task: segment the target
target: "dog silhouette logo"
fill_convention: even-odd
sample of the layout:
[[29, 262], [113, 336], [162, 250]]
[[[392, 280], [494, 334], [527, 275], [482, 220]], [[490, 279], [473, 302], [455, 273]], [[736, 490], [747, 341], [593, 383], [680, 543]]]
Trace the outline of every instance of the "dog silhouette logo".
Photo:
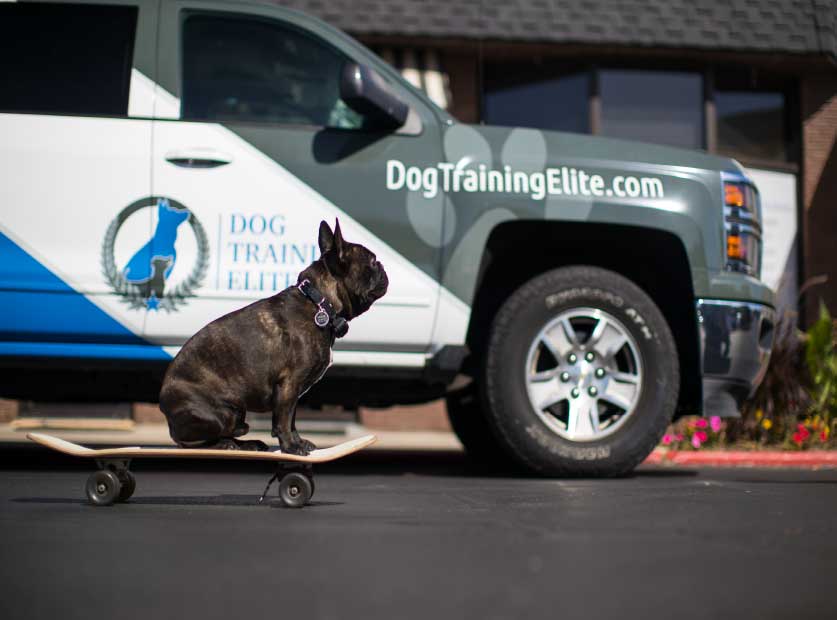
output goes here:
[[[121, 211], [108, 227], [102, 249], [102, 265], [104, 276], [111, 286], [131, 308], [138, 309], [174, 311], [184, 304], [202, 284], [208, 268], [209, 258], [209, 246], [206, 234], [201, 224], [190, 210], [173, 199], [164, 197], [148, 197], [135, 202]], [[178, 260], [178, 247], [184, 230], [190, 230], [194, 238], [189, 257], [194, 261], [192, 272], [171, 282]], [[151, 237], [144, 242], [136, 235], [149, 220], [131, 217], [154, 208], [156, 223]], [[119, 269], [117, 247], [136, 248], [130, 254], [123, 267]], [[131, 229], [133, 234], [125, 234], [126, 240], [122, 241], [119, 234], [123, 228]], [[181, 226], [188, 222], [188, 227]]]

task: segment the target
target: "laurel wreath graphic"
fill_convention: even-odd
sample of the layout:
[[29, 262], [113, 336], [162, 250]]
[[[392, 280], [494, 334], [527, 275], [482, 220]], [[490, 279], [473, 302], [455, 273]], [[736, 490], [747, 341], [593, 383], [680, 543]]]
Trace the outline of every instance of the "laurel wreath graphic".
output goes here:
[[[127, 281], [115, 263], [114, 252], [115, 241], [120, 227], [136, 211], [156, 204], [160, 197], [149, 197], [137, 201], [122, 210], [110, 224], [105, 234], [102, 248], [101, 263], [103, 274], [114, 290], [131, 309], [146, 309], [148, 299], [140, 287]], [[186, 303], [187, 298], [195, 296], [194, 291], [201, 286], [209, 266], [209, 242], [205, 230], [190, 210], [188, 220], [196, 238], [198, 254], [197, 261], [189, 276], [170, 290], [166, 290], [157, 307], [168, 312], [173, 312]], [[178, 209], [187, 210], [184, 206], [169, 198], [169, 203]]]

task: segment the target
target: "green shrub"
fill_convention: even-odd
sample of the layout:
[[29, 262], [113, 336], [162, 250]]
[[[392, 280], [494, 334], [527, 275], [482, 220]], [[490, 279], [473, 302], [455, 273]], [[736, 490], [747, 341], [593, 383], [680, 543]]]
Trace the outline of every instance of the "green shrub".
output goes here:
[[[837, 325], [830, 315], [825, 305], [821, 303], [819, 318], [808, 331], [805, 346], [805, 358], [810, 379], [810, 402], [806, 418], [792, 438], [793, 442], [801, 447], [818, 444], [830, 444], [833, 440], [837, 423]], [[813, 427], [806, 432], [808, 426]]]
[[770, 361], [764, 378], [756, 391], [742, 406], [741, 418], [728, 421], [725, 438], [727, 442], [763, 445], [785, 444], [796, 429], [799, 421], [809, 410], [810, 398], [807, 388], [809, 381], [805, 358], [805, 336], [796, 328], [797, 314], [785, 313], [776, 326], [776, 333]]

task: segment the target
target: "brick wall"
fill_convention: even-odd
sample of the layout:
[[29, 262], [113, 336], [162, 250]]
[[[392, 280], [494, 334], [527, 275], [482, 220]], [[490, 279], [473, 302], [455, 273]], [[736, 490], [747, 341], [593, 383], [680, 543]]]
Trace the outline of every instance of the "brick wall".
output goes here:
[[830, 72], [826, 74], [805, 76], [801, 83], [801, 103], [803, 127], [802, 159], [803, 184], [802, 189], [804, 210], [803, 217], [804, 279], [825, 273], [830, 279], [826, 284], [812, 288], [806, 296], [805, 324], [809, 323], [817, 315], [820, 298], [824, 301], [833, 315], [837, 315], [837, 73]]
[[360, 408], [360, 422], [369, 429], [378, 430], [451, 431], [444, 402], [440, 400], [422, 405], [408, 406], [397, 406], [385, 409], [378, 409]]
[[146, 403], [136, 402], [132, 404], [132, 417], [134, 421], [140, 424], [165, 424], [166, 420], [159, 408], [159, 405], [152, 403]]
[[19, 407], [18, 401], [4, 399], [0, 399], [0, 423], [8, 423], [18, 417]]

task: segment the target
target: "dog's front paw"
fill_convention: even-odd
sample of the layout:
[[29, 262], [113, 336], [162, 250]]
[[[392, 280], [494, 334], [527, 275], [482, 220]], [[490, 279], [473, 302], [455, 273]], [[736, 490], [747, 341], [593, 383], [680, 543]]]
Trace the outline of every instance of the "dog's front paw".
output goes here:
[[293, 442], [282, 448], [282, 453], [292, 454], [302, 456], [307, 456], [310, 452], [304, 446], [303, 442]]
[[300, 439], [291, 439], [284, 441], [280, 440], [280, 448], [282, 453], [303, 456], [307, 456], [311, 450], [306, 448], [306, 444], [313, 446], [313, 443]]
[[300, 444], [308, 453], [316, 449], [316, 445], [312, 442], [301, 437], [297, 431], [292, 431], [292, 439], [293, 443]]

